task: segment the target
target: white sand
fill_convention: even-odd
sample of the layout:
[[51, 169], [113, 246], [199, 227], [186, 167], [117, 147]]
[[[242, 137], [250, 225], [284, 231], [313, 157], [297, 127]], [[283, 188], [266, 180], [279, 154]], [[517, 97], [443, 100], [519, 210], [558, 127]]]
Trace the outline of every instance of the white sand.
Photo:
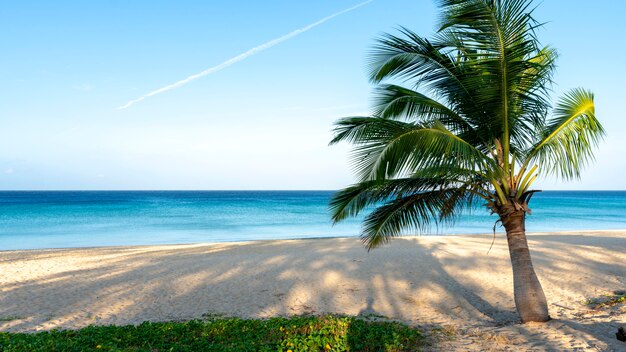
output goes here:
[[499, 234], [489, 255], [490, 236], [413, 237], [396, 239], [390, 244], [368, 253], [357, 239], [327, 239], [184, 245], [19, 251], [0, 251], [0, 331], [36, 331], [55, 328], [77, 328], [92, 324], [135, 324], [143, 321], [184, 320], [200, 318], [205, 314], [250, 317], [269, 317], [279, 315], [336, 313], [353, 315], [382, 316], [420, 326], [426, 331], [438, 326], [457, 335], [453, 341], [437, 341], [434, 349], [457, 350], [491, 349], [496, 350], [626, 350], [626, 344], [616, 340], [614, 334], [619, 325], [626, 325], [626, 309], [623, 305], [595, 311], [582, 304], [582, 300], [618, 290], [626, 290], [626, 231], [590, 231], [565, 233], [531, 234], [529, 238], [534, 264], [550, 303], [550, 313], [554, 320], [546, 324], [518, 324], [512, 296], [512, 276], [505, 238]]

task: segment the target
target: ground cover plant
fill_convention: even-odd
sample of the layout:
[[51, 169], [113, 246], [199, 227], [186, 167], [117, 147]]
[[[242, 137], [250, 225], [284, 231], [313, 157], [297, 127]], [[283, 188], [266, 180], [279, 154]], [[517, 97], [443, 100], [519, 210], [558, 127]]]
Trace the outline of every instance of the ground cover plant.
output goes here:
[[267, 320], [230, 318], [212, 318], [202, 321], [152, 323], [146, 322], [136, 326], [92, 326], [77, 330], [51, 331], [32, 334], [24, 333], [0, 333], [0, 351], [13, 351], [169, 351], [280, 351], [284, 352], [315, 351], [418, 351], [423, 338], [417, 329], [395, 322], [372, 322], [353, 317], [342, 317], [332, 316], [310, 317], [272, 318]]
[[583, 303], [594, 309], [599, 309], [612, 307], [621, 304], [626, 304], [626, 291], [622, 290], [618, 290], [620, 291], [615, 291], [610, 294], [605, 294], [600, 297], [590, 298], [584, 301]]

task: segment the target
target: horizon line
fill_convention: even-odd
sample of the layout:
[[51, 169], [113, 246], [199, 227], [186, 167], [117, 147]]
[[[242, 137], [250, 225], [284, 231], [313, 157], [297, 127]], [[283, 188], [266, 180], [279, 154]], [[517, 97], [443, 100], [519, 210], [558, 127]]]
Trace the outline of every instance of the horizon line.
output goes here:
[[[318, 191], [329, 192], [335, 192], [341, 190], [341, 188], [337, 189], [0, 189], [0, 192], [219, 192], [223, 191], [228, 192], [299, 192], [314, 192]], [[546, 191], [551, 192], [555, 191], [578, 192], [626, 192], [626, 189], [544, 189], [536, 191], [542, 192]]]

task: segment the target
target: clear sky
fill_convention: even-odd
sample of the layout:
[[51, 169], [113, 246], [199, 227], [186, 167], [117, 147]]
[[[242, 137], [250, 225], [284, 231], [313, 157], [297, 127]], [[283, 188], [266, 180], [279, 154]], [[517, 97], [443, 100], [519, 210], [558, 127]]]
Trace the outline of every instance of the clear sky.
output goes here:
[[[149, 97], [122, 110], [116, 109], [144, 95], [225, 62], [249, 50], [360, 3], [360, 0], [170, 1], [51, 1], [5, 0], [0, 10], [0, 189], [338, 189], [354, 182], [348, 162], [348, 145], [328, 147], [333, 121], [340, 117], [367, 114], [372, 88], [366, 77], [366, 58], [375, 37], [383, 32], [393, 32], [401, 24], [424, 36], [432, 34], [438, 14], [431, 0], [376, 0], [336, 17], [245, 58], [174, 89]], [[538, 20], [548, 22], [540, 32], [542, 42], [558, 48], [560, 56], [554, 97], [565, 90], [581, 86], [596, 92], [596, 113], [609, 134], [596, 153], [597, 161], [584, 172], [581, 181], [565, 183], [542, 179], [539, 186], [548, 189], [626, 189], [626, 120], [624, 112], [626, 61], [626, 2], [609, 0], [543, 0], [536, 13]]]

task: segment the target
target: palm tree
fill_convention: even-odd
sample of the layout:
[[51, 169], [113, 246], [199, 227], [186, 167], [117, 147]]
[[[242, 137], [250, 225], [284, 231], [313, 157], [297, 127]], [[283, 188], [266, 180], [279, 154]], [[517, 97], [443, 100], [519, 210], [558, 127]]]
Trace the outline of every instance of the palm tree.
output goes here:
[[371, 56], [371, 81], [377, 84], [373, 116], [343, 118], [336, 122], [332, 144], [342, 141], [351, 142], [354, 146], [351, 157], [359, 179], [357, 183], [336, 193], [330, 203], [333, 221], [338, 222], [375, 206], [363, 220], [361, 237], [368, 250], [387, 242], [407, 229], [425, 231], [434, 223], [451, 225], [463, 210], [480, 202], [497, 215], [505, 229], [513, 270], [515, 303], [522, 322], [550, 320], [545, 295], [533, 267], [525, 233], [525, 220], [534, 191], [530, 188], [538, 175], [550, 175], [567, 180], [579, 177], [582, 167], [594, 158], [591, 153], [605, 132], [595, 117], [593, 94], [585, 89], [575, 89], [567, 93], [552, 110], [549, 92], [555, 67], [556, 51], [540, 45], [534, 30], [541, 25], [533, 19], [529, 0], [440, 0], [441, 26], [430, 41], [403, 27], [400, 36], [386, 34], [379, 38]]

